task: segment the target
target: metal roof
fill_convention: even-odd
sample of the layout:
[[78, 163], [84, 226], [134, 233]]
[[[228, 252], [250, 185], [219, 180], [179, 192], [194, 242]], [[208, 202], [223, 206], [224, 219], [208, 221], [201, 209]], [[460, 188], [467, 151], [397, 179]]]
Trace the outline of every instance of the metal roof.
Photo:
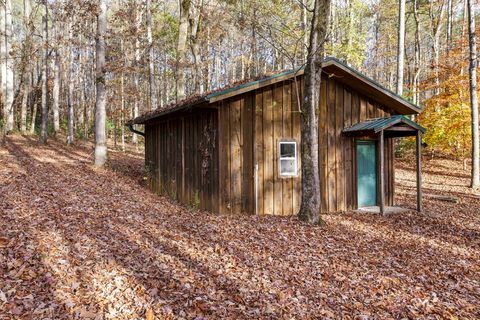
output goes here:
[[367, 120], [356, 124], [350, 127], [343, 129], [343, 133], [366, 132], [378, 133], [381, 131], [402, 123], [412, 127], [412, 129], [420, 131], [425, 134], [426, 129], [417, 123], [402, 115], [395, 115], [390, 117], [371, 119]]
[[[337, 59], [332, 57], [328, 57], [322, 62], [322, 67], [324, 72], [360, 92], [366, 96], [390, 107], [400, 114], [416, 114], [421, 112], [422, 108], [412, 103], [404, 98], [389, 90], [370, 78]], [[176, 103], [172, 103], [167, 106], [147, 112], [136, 118], [129, 121], [129, 123], [136, 124], [143, 124], [147, 121], [156, 118], [181, 110], [190, 108], [203, 103], [211, 103], [235, 96], [250, 91], [298, 76], [302, 76], [304, 72], [304, 66], [293, 70], [281, 72], [281, 73], [257, 79], [242, 81], [227, 86], [204, 94], [197, 94]]]

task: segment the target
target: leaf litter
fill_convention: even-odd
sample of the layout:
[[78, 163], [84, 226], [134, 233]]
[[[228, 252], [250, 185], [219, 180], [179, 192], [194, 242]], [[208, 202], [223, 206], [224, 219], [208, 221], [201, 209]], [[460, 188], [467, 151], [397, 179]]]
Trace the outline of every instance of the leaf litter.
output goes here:
[[[110, 152], [109, 167], [101, 170], [94, 168], [91, 144], [67, 148], [54, 140], [46, 146], [39, 146], [34, 138], [11, 136], [0, 150], [0, 319], [286, 319], [338, 318], [351, 319], [480, 319], [480, 199], [468, 189], [468, 173], [462, 169], [461, 163], [449, 160], [432, 160], [425, 163], [424, 187], [429, 193], [459, 197], [459, 204], [425, 198], [425, 213], [408, 212], [387, 216], [353, 212], [325, 215], [325, 228], [304, 225], [294, 217], [245, 216], [221, 216], [194, 210], [154, 194], [147, 189], [143, 180], [143, 156], [139, 153]], [[415, 204], [415, 173], [411, 162], [397, 162], [397, 205], [413, 209]]]

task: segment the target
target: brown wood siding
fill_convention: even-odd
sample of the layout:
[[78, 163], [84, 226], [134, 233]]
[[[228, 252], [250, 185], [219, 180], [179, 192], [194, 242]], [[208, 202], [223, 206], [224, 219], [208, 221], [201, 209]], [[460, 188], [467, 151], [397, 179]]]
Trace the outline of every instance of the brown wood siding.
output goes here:
[[[321, 186], [322, 212], [330, 212], [351, 210], [357, 208], [355, 138], [342, 135], [341, 130], [346, 127], [370, 118], [390, 116], [391, 111], [341, 83], [334, 78], [322, 78], [326, 84], [322, 86], [319, 123], [319, 153]], [[386, 205], [393, 205], [394, 183], [393, 175], [394, 149], [393, 142], [390, 138], [385, 145], [385, 177]]]
[[[222, 193], [220, 208], [222, 213], [254, 213], [257, 209], [259, 214], [282, 215], [291, 215], [297, 213], [300, 205], [301, 187], [299, 177], [286, 178], [280, 177], [278, 160], [279, 154], [279, 142], [284, 139], [297, 141], [298, 148], [300, 140], [300, 115], [298, 111], [297, 100], [293, 93], [295, 89], [293, 81], [285, 81], [280, 83], [243, 94], [236, 98], [227, 99], [219, 109], [220, 159], [220, 190], [229, 190]], [[240, 206], [235, 204], [237, 199], [243, 199]], [[241, 173], [240, 184], [237, 178], [237, 173]], [[238, 158], [237, 145], [241, 151]], [[241, 137], [240, 144], [235, 140]], [[302, 85], [299, 80], [298, 85]]]
[[146, 142], [145, 159], [150, 188], [155, 192], [162, 195], [166, 195], [181, 202], [200, 209], [218, 211], [218, 159], [218, 132], [217, 111], [209, 109], [174, 117], [170, 117], [160, 122], [150, 123], [145, 126]]
[[[167, 195], [192, 206], [226, 214], [253, 213], [277, 215], [297, 215], [301, 202], [301, 145], [300, 116], [298, 102], [303, 100], [303, 77], [298, 77], [296, 82], [292, 79], [283, 81], [214, 103], [207, 108], [199, 108], [146, 125], [146, 166], [149, 172], [149, 186], [157, 193]], [[353, 90], [336, 79], [323, 77], [319, 110], [319, 156], [321, 212], [330, 212], [350, 210], [357, 207], [356, 166], [356, 153], [355, 138], [342, 135], [343, 128], [373, 117], [391, 116], [391, 110]], [[279, 142], [283, 139], [296, 141], [298, 150], [298, 176], [285, 178], [279, 176]], [[394, 145], [392, 139], [386, 139], [385, 177], [386, 205], [394, 205]]]
[[[240, 213], [244, 212], [274, 215], [290, 215], [298, 213], [301, 204], [300, 117], [296, 92], [303, 98], [303, 78], [299, 76], [296, 89], [294, 81], [289, 80], [255, 90], [223, 101], [219, 109], [220, 158], [219, 175], [221, 195], [219, 204], [222, 213]], [[319, 110], [319, 162], [321, 187], [321, 212], [330, 212], [350, 210], [357, 207], [355, 139], [342, 134], [343, 128], [372, 117], [387, 116], [391, 114], [389, 110], [333, 78], [323, 78], [321, 89], [321, 100]], [[294, 139], [298, 145], [298, 177], [281, 178], [278, 171], [279, 143], [281, 139]], [[393, 142], [387, 139], [385, 153], [386, 205], [393, 205]], [[240, 145], [242, 152], [237, 151]], [[238, 198], [243, 200], [238, 204]]]

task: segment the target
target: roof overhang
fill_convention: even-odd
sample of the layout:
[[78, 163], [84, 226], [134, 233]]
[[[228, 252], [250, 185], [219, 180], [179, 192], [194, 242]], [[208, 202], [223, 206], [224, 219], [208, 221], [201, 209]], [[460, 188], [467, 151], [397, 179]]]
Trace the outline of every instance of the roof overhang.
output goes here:
[[400, 96], [384, 87], [377, 82], [366, 76], [354, 69], [342, 63], [338, 60], [334, 58], [327, 58], [324, 62], [322, 66], [323, 71], [337, 80], [349, 86], [368, 97], [396, 111], [400, 114], [406, 115], [419, 114], [422, 110], [420, 107], [412, 103]]

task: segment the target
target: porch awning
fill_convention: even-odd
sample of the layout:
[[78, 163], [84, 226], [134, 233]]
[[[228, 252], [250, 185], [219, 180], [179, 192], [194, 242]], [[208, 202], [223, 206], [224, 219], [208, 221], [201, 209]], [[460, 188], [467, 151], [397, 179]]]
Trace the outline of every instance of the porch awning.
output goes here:
[[418, 132], [425, 133], [426, 129], [415, 122], [402, 115], [395, 115], [390, 117], [371, 119], [357, 123], [350, 127], [343, 129], [343, 133], [350, 136], [361, 135], [376, 135], [382, 131], [384, 131], [386, 135], [392, 137], [415, 136]]
[[378, 139], [379, 161], [378, 171], [380, 176], [379, 182], [380, 210], [382, 214], [385, 212], [385, 197], [384, 193], [385, 177], [385, 169], [384, 165], [385, 159], [385, 139], [388, 138], [412, 136], [416, 136], [416, 156], [417, 178], [417, 211], [422, 212], [422, 192], [421, 161], [422, 135], [427, 131], [422, 126], [402, 115], [395, 115], [390, 117], [371, 119], [353, 125], [344, 129], [343, 133], [350, 136], [373, 136]]

